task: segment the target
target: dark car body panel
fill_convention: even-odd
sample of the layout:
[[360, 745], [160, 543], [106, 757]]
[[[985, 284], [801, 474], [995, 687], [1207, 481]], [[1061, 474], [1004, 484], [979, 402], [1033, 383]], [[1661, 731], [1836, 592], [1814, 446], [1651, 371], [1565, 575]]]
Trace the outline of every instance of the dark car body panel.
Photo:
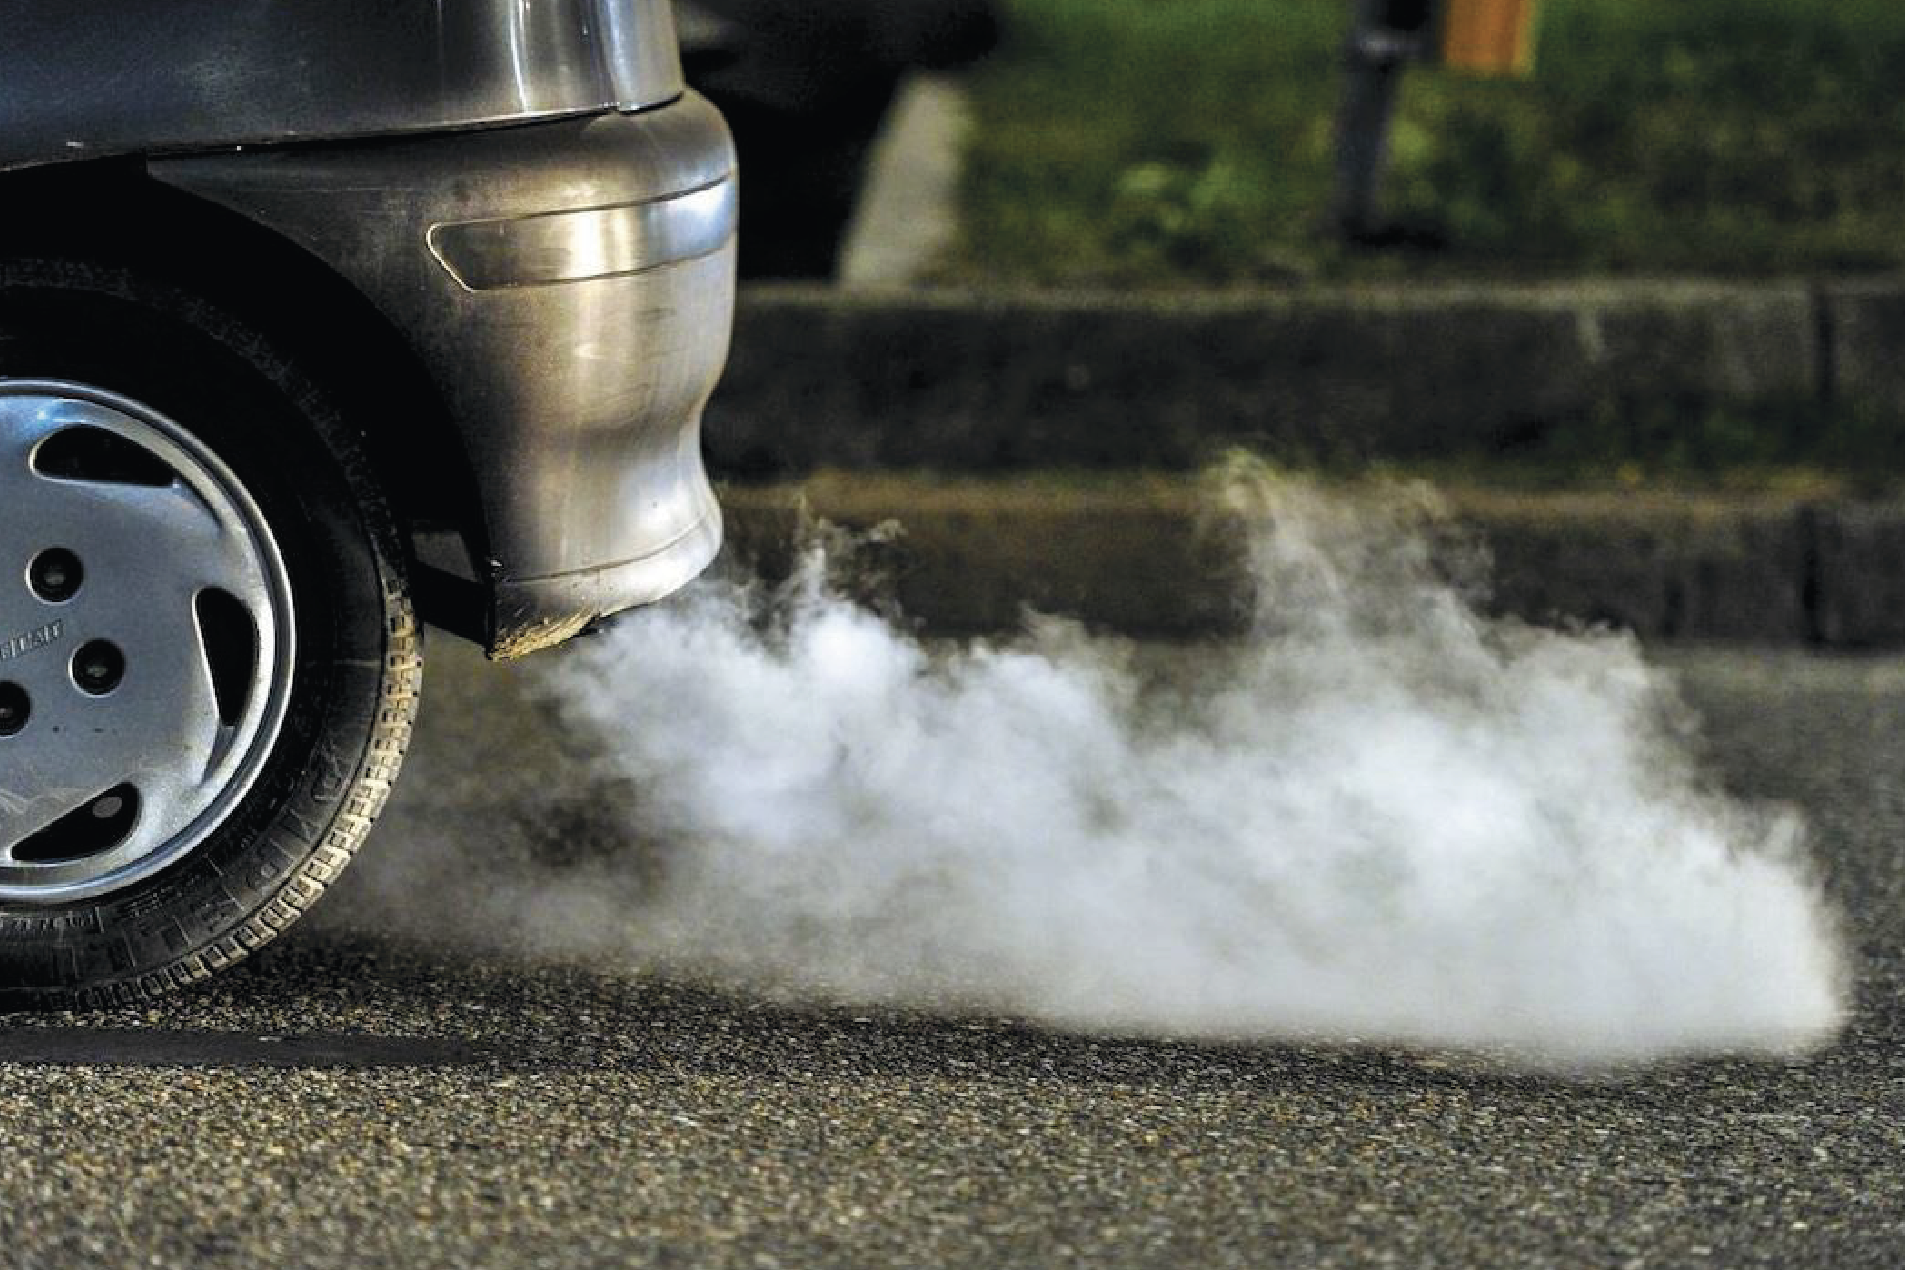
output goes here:
[[613, 109], [638, 110], [674, 100], [683, 88], [668, 4], [619, 0], [181, 0], [129, 4], [124, 0], [0, 0], [0, 169], [56, 160], [454, 129]]

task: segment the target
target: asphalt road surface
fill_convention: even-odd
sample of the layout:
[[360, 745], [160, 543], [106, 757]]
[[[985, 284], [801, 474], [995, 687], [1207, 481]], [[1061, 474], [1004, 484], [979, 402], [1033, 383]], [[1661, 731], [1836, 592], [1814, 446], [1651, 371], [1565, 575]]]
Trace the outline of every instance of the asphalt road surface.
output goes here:
[[[142, 1010], [0, 1024], [0, 1259], [9, 1264], [732, 1266], [1437, 1264], [1898, 1266], [1905, 1256], [1905, 661], [1678, 653], [1729, 784], [1807, 807], [1859, 953], [1858, 1016], [1839, 1045], [1803, 1064], [1707, 1062], [1598, 1085], [1506, 1076], [1447, 1059], [1361, 1050], [1214, 1046], [1054, 1035], [1007, 1021], [790, 1006], [589, 963], [533, 960], [430, 937], [433, 894], [389, 895], [389, 874], [370, 868], [278, 947], [210, 987]], [[456, 808], [505, 817], [526, 730], [508, 678], [455, 655], [438, 661], [427, 722], [405, 790], [368, 851], [394, 856]], [[409, 905], [416, 928], [377, 932]]]

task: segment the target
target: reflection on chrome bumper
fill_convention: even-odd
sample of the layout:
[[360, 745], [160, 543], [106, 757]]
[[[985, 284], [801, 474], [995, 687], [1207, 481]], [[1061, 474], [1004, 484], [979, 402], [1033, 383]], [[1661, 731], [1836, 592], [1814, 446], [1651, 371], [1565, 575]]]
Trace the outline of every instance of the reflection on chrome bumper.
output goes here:
[[651, 201], [611, 207], [437, 225], [427, 235], [433, 254], [459, 283], [471, 291], [586, 280], [638, 273], [700, 258], [718, 250], [734, 236], [737, 212], [736, 183], [732, 177], [702, 188]]

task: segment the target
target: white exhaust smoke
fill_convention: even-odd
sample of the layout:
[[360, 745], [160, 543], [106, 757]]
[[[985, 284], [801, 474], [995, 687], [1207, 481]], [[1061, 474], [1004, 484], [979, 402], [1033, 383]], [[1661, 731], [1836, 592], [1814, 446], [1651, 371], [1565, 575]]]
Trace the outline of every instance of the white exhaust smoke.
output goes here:
[[[626, 779], [634, 791], [619, 832], [660, 852], [647, 871], [596, 859], [546, 877], [527, 870], [478, 905], [529, 912], [548, 946], [817, 998], [1001, 1011], [1071, 1028], [1165, 1035], [1358, 1041], [1482, 1049], [1505, 1062], [1579, 1068], [1711, 1052], [1793, 1053], [1825, 1042], [1843, 1021], [1846, 974], [1835, 923], [1811, 878], [1796, 816], [1730, 801], [1696, 770], [1674, 688], [1624, 636], [1560, 634], [1480, 617], [1429, 546], [1435, 513], [1411, 490], [1353, 503], [1261, 473], [1230, 479], [1227, 500], [1249, 523], [1259, 599], [1255, 635], [1222, 653], [1159, 659], [1058, 623], [1035, 623], [1021, 640], [936, 651], [829, 589], [819, 552], [778, 592], [708, 582], [560, 658], [546, 684], [592, 761], [576, 780]], [[1221, 671], [1189, 678], [1176, 663]]]

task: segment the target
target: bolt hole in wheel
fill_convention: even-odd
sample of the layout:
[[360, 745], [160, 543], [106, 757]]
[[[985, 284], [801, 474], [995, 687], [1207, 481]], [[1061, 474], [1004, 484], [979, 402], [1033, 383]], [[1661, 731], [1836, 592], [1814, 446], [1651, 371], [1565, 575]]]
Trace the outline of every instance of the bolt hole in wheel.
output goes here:
[[63, 548], [51, 548], [37, 554], [29, 567], [29, 584], [34, 594], [49, 604], [64, 604], [75, 596], [83, 582], [83, 568], [76, 554]]
[[27, 566], [12, 588], [0, 580], [0, 789], [8, 794], [0, 820], [0, 903], [66, 903], [128, 887], [189, 853], [223, 822], [257, 777], [283, 723], [294, 662], [291, 583], [266, 518], [236, 476], [199, 438], [150, 406], [85, 385], [51, 381], [0, 381], [0, 547]]
[[94, 640], [81, 647], [72, 659], [72, 677], [81, 691], [93, 696], [104, 696], [118, 687], [124, 675], [125, 667], [124, 656], [116, 646], [105, 640]]

